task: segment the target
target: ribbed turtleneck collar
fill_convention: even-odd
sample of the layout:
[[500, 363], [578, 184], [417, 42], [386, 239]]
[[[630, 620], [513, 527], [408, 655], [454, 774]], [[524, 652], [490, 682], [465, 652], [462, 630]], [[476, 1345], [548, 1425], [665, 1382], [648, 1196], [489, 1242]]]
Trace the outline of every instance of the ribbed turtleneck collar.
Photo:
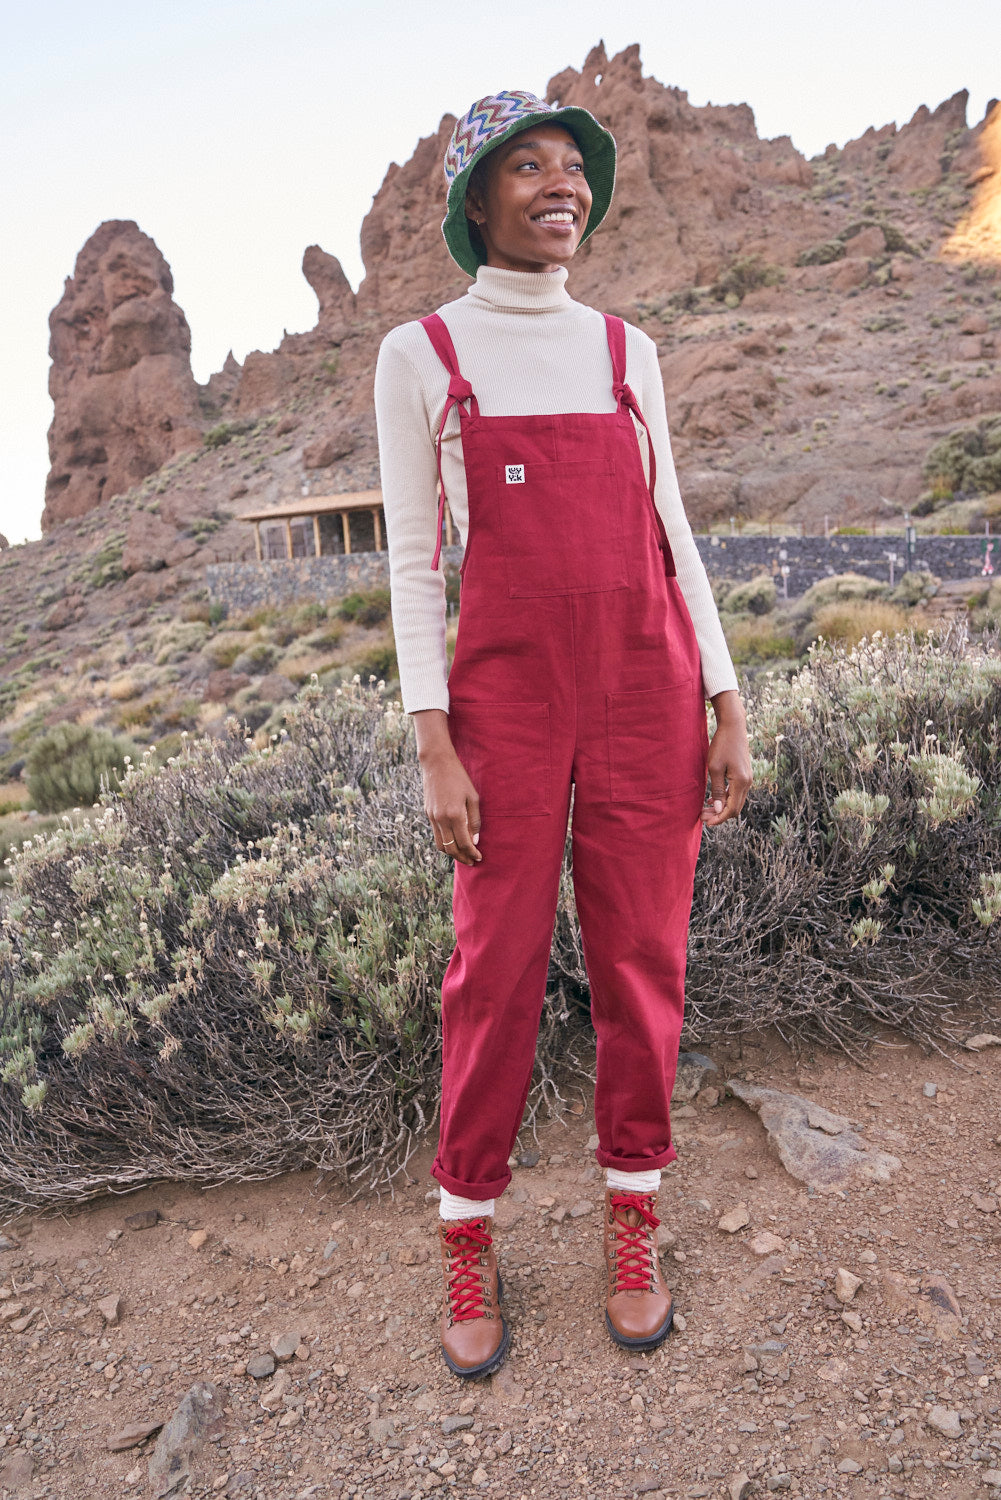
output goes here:
[[475, 282], [465, 293], [476, 302], [500, 311], [530, 313], [565, 310], [574, 304], [565, 287], [568, 273], [566, 266], [551, 272], [529, 273], [480, 265]]

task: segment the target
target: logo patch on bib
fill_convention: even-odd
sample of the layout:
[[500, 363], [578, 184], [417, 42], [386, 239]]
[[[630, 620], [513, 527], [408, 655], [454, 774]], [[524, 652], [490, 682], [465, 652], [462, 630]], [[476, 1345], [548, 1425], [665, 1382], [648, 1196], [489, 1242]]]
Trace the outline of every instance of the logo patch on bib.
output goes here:
[[506, 484], [520, 484], [525, 482], [525, 466], [522, 464], [508, 464], [506, 467]]

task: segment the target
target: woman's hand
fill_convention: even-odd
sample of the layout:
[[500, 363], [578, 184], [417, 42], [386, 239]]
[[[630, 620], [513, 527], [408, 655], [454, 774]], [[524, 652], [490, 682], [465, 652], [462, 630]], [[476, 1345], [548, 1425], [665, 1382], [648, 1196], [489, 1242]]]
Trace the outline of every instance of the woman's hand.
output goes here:
[[702, 821], [707, 826], [716, 826], [737, 816], [743, 807], [752, 782], [750, 750], [747, 737], [745, 712], [739, 695], [736, 689], [718, 693], [712, 700], [717, 726], [709, 748], [708, 765], [711, 793], [711, 800], [702, 813]]
[[464, 865], [472, 866], [482, 861], [482, 855], [476, 847], [480, 829], [479, 797], [456, 753], [449, 734], [447, 714], [441, 709], [419, 711], [413, 714], [419, 761], [422, 769], [425, 809], [432, 827], [437, 848]]

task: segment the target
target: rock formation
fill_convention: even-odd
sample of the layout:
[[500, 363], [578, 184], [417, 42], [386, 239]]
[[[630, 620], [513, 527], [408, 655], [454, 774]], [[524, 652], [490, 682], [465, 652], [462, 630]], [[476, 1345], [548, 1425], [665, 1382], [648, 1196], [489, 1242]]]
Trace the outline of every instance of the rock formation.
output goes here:
[[49, 433], [50, 466], [42, 524], [44, 530], [62, 520], [84, 514], [115, 493], [123, 492], [181, 451], [200, 443], [202, 424], [197, 388], [190, 369], [190, 331], [181, 309], [172, 300], [173, 285], [169, 266], [153, 241], [131, 221], [107, 221], [84, 244], [61, 300], [50, 316], [50, 391], [55, 409]]

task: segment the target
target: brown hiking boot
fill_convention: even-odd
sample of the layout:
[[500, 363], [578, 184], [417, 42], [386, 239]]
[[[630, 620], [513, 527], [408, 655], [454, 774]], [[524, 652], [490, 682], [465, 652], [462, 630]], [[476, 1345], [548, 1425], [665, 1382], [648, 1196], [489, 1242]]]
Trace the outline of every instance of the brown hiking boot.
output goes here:
[[673, 1318], [672, 1296], [661, 1279], [656, 1242], [656, 1230], [660, 1222], [654, 1214], [656, 1194], [635, 1194], [608, 1188], [605, 1197], [604, 1245], [608, 1280], [606, 1324], [614, 1341], [625, 1348], [643, 1350], [654, 1349], [667, 1337]]
[[492, 1218], [487, 1216], [461, 1221], [438, 1220], [444, 1291], [440, 1328], [443, 1356], [450, 1370], [462, 1378], [477, 1378], [493, 1373], [503, 1361], [510, 1343], [510, 1333], [498, 1306], [502, 1289], [491, 1236]]

